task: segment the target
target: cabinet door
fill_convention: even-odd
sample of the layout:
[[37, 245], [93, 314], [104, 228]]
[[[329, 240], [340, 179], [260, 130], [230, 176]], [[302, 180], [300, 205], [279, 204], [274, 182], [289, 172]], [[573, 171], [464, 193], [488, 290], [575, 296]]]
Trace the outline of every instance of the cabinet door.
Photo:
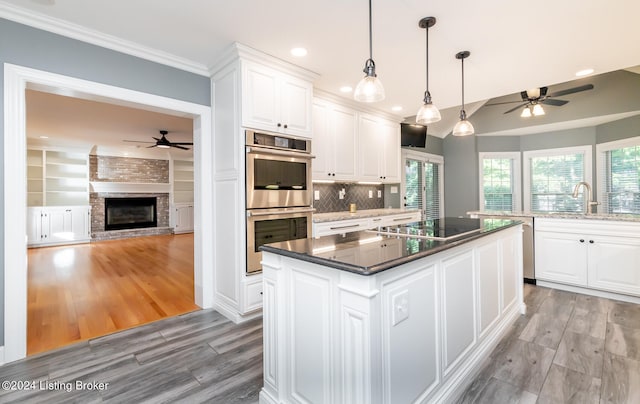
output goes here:
[[589, 283], [590, 287], [628, 294], [640, 295], [640, 239], [621, 237], [595, 236], [587, 236], [588, 241]]
[[359, 161], [358, 180], [363, 181], [372, 181], [377, 182], [381, 181], [380, 166], [383, 154], [382, 151], [383, 145], [380, 134], [380, 122], [374, 118], [367, 115], [361, 115], [359, 121], [359, 128], [358, 139], [359, 153], [358, 157]]
[[333, 132], [333, 154], [335, 179], [340, 180], [353, 180], [356, 178], [357, 156], [357, 115], [355, 111], [337, 106], [334, 106], [330, 112], [330, 131]]
[[43, 241], [42, 236], [43, 236], [41, 222], [42, 224], [42, 212], [40, 208], [27, 208], [27, 241], [28, 245], [33, 245], [41, 243]]
[[332, 165], [333, 157], [333, 134], [328, 129], [328, 117], [330, 106], [326, 103], [314, 102], [313, 107], [313, 133], [312, 150], [315, 157], [312, 163], [312, 174], [314, 180], [328, 180], [332, 179], [333, 169]]
[[194, 226], [193, 221], [193, 206], [180, 206], [176, 208], [176, 213], [174, 229], [175, 233], [181, 233], [193, 231]]
[[587, 286], [587, 261], [586, 238], [577, 234], [542, 231], [535, 231], [535, 250], [536, 278], [543, 280], [553, 281], [581, 286]]
[[280, 100], [280, 121], [278, 122], [281, 126], [278, 127], [282, 132], [309, 137], [311, 136], [312, 118], [312, 83], [285, 75], [281, 75], [279, 80]]
[[381, 125], [381, 130], [383, 149], [384, 153], [381, 173], [383, 182], [388, 183], [397, 183], [401, 182], [401, 171], [400, 167], [401, 163], [400, 130], [399, 126], [393, 122], [387, 122]]
[[68, 208], [55, 208], [46, 210], [49, 216], [48, 239], [49, 242], [55, 242], [72, 241], [74, 236], [73, 229], [73, 220], [72, 209]]
[[72, 208], [71, 227], [72, 228], [73, 240], [85, 240], [90, 238], [90, 209], [83, 207], [75, 207], [77, 208]]
[[250, 63], [246, 63], [244, 67], [243, 74], [242, 109], [242, 123], [245, 127], [275, 131], [279, 120], [278, 90], [277, 86], [278, 80], [276, 72], [270, 69]]

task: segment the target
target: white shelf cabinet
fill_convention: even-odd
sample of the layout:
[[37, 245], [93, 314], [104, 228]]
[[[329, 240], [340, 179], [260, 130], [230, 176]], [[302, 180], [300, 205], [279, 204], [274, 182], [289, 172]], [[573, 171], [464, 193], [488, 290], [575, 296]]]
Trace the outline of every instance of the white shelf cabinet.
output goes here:
[[303, 80], [278, 70], [249, 61], [244, 61], [242, 69], [242, 126], [252, 128], [307, 137], [311, 137], [312, 121], [312, 102], [313, 86], [311, 82]]
[[400, 126], [396, 123], [368, 114], [360, 114], [359, 118], [358, 137], [359, 152], [358, 157], [358, 180], [363, 181], [390, 183], [398, 183], [401, 181], [400, 166], [401, 157], [400, 136]]
[[193, 204], [176, 204], [173, 208], [173, 223], [174, 233], [178, 234], [181, 233], [189, 233], [194, 231], [194, 209]]
[[89, 203], [89, 164], [88, 153], [65, 151], [28, 149], [27, 154], [27, 206], [64, 206], [85, 205]]
[[70, 206], [66, 207], [27, 207], [27, 242], [29, 247], [35, 247], [66, 244], [81, 243], [90, 241], [91, 227], [90, 229], [91, 217], [91, 210], [90, 206]]
[[353, 181], [356, 179], [357, 143], [357, 112], [352, 109], [327, 101], [316, 98], [313, 104], [313, 153], [315, 157], [312, 166], [314, 180]]
[[596, 220], [545, 219], [535, 219], [535, 244], [536, 278], [540, 280], [635, 296], [640, 296], [640, 272], [637, 267], [640, 260], [640, 223], [628, 222], [617, 222]]
[[193, 161], [185, 160], [172, 160], [173, 174], [172, 182], [173, 192], [173, 202], [177, 204], [180, 203], [194, 203], [194, 178]]

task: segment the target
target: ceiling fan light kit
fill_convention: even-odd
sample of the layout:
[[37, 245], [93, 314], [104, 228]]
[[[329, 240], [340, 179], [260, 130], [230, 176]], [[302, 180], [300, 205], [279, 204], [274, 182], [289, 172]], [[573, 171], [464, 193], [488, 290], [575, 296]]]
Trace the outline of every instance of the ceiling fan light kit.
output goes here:
[[470, 56], [470, 51], [461, 51], [456, 54], [455, 58], [461, 60], [462, 86], [462, 101], [460, 115], [460, 120], [456, 124], [453, 129], [452, 134], [455, 136], [468, 136], [474, 134], [474, 129], [472, 124], [467, 120], [466, 113], [464, 109], [464, 59]]
[[547, 95], [548, 87], [535, 88], [520, 92], [521, 101], [510, 101], [485, 104], [485, 106], [503, 105], [505, 104], [518, 103], [520, 104], [504, 112], [506, 114], [519, 110], [522, 107], [524, 107], [520, 116], [526, 118], [533, 116], [542, 116], [546, 114], [542, 104], [552, 106], [563, 106], [570, 101], [555, 99], [554, 97], [563, 96], [589, 90], [595, 88], [592, 83], [557, 91]]
[[365, 76], [358, 84], [354, 92], [354, 100], [362, 102], [375, 102], [382, 101], [385, 97], [385, 93], [384, 88], [381, 82], [377, 77], [375, 69], [375, 63], [372, 57], [372, 13], [371, 0], [369, 0], [369, 59], [366, 60], [364, 70]]
[[418, 111], [416, 117], [416, 123], [424, 125], [431, 123], [437, 122], [441, 120], [441, 115], [437, 107], [432, 102], [431, 95], [429, 91], [429, 72], [428, 68], [429, 64], [428, 35], [429, 28], [435, 25], [436, 21], [435, 17], [425, 17], [419, 21], [419, 27], [425, 29], [426, 35], [426, 61], [425, 65], [426, 77], [426, 91], [425, 89], [423, 104]]

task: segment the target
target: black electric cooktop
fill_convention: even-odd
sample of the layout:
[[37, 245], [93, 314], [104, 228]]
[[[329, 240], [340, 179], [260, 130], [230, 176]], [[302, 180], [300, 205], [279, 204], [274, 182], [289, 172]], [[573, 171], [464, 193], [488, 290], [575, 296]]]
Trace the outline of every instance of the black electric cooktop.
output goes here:
[[418, 238], [447, 241], [478, 232], [483, 229], [481, 219], [461, 218], [448, 217], [421, 221], [408, 224], [395, 226], [382, 227], [377, 231], [382, 234], [395, 235]]

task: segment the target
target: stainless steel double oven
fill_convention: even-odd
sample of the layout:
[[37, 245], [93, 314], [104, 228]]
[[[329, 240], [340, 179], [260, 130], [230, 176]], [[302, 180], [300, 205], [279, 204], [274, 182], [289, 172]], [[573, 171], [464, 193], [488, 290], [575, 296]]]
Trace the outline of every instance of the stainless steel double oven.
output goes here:
[[261, 271], [261, 254], [258, 249], [261, 245], [275, 242], [306, 238], [311, 235], [312, 217], [312, 201], [311, 140], [296, 138], [276, 134], [246, 130], [246, 200], [247, 222], [247, 273], [255, 273]]

